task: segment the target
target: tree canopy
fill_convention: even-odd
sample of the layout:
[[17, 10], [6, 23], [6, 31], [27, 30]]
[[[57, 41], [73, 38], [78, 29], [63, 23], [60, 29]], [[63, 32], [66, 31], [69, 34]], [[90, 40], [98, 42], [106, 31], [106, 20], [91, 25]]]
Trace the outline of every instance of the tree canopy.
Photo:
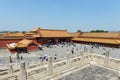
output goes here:
[[92, 30], [89, 32], [107, 32], [109, 31], [101, 30]]
[[0, 33], [6, 33], [10, 32], [15, 33], [20, 33], [18, 32], [26, 33], [28, 31], [8, 31], [2, 30], [4, 31], [0, 31]]

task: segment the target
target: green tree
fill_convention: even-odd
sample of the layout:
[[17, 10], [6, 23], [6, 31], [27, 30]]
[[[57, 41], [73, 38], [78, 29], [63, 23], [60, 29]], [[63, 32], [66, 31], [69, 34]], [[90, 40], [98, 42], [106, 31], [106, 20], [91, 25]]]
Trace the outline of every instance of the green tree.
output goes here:
[[89, 32], [107, 32], [109, 31], [101, 30], [92, 30]]

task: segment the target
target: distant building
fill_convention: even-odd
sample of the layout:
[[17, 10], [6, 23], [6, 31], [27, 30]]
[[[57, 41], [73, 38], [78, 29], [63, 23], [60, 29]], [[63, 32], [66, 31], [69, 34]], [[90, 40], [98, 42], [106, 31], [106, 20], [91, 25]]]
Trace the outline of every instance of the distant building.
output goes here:
[[0, 35], [0, 48], [6, 48], [6, 44], [14, 43], [18, 43], [20, 41], [24, 39], [33, 40], [33, 41], [42, 45], [43, 44], [55, 44], [63, 42], [70, 42], [72, 41], [77, 43], [88, 44], [99, 44], [104, 46], [113, 47], [120, 47], [120, 32], [99, 32], [95, 33], [91, 32], [93, 33], [89, 32], [88, 33], [86, 32], [80, 32], [80, 31], [73, 33], [71, 33], [66, 30], [61, 30], [47, 29], [35, 28], [31, 30], [23, 34], [24, 33], [11, 33], [11, 32], [3, 34]]
[[81, 32], [73, 32], [69, 34], [74, 38], [75, 37], [77, 37], [83, 33]]
[[49, 43], [54, 44], [62, 42], [70, 42], [72, 37], [69, 32], [66, 31], [68, 30], [59, 30], [45, 29], [36, 28], [32, 30], [29, 32], [39, 35], [35, 37], [37, 38], [36, 39], [38, 43], [44, 44]]
[[120, 47], [120, 32], [108, 32], [106, 33], [100, 32], [98, 33], [83, 33], [78, 36], [79, 37], [74, 37], [72, 40], [73, 42], [85, 44], [90, 44], [95, 45], [93, 44], [98, 44], [109, 47]]
[[18, 43], [20, 41], [24, 39], [33, 40], [33, 41], [38, 43], [41, 44], [49, 44], [47, 43], [52, 44], [54, 44], [62, 42], [70, 42], [72, 37], [69, 32], [66, 31], [68, 30], [59, 30], [47, 29], [35, 28], [31, 30], [30, 31], [25, 33], [26, 34], [20, 33], [11, 33], [11, 32], [0, 35], [0, 48], [6, 48], [6, 44], [14, 43]]
[[32, 40], [22, 39], [24, 40], [22, 40], [17, 43], [15, 43], [7, 44], [7, 48], [9, 49], [11, 53], [17, 52], [18, 53], [26, 53], [30, 51], [38, 50], [39, 44], [35, 42]]
[[21, 33], [7, 33], [0, 36], [0, 48], [5, 48], [6, 46], [6, 44], [14, 43], [18, 43], [20, 41], [24, 39], [35, 40], [35, 37], [33, 35], [29, 35]]

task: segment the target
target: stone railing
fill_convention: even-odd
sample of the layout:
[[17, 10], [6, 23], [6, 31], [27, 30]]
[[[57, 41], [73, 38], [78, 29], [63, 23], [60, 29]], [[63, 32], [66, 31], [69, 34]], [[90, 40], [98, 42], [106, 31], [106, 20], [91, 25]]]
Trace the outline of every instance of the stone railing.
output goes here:
[[[71, 58], [70, 57], [68, 54], [67, 58], [57, 62], [53, 63], [52, 64], [52, 59], [49, 59], [48, 57], [48, 64], [43, 66], [40, 66], [35, 68], [29, 69], [27, 73], [28, 73], [28, 78], [31, 79], [36, 79], [36, 80], [50, 75], [54, 75], [52, 74], [56, 75], [64, 71], [71, 69], [71, 68], [83, 66], [89, 63], [91, 59], [91, 56], [89, 55], [78, 56]], [[40, 75], [42, 76], [39, 76]]]
[[[0, 80], [19, 80], [17, 79], [23, 80], [21, 79], [20, 79], [22, 72], [20, 72], [26, 70], [21, 68], [23, 67], [21, 67], [19, 72], [15, 72], [15, 70], [13, 70], [13, 65], [9, 65], [9, 69], [7, 73], [8, 73], [8, 74], [1, 76], [0, 75]], [[19, 66], [22, 66], [26, 63], [21, 62], [21, 65]]]
[[68, 70], [72, 68], [77, 66], [81, 66], [85, 65], [90, 62], [90, 57], [92, 56], [88, 55], [83, 55], [70, 58], [70, 57], [69, 53], [66, 59], [62, 59], [60, 62], [60, 60], [56, 62], [53, 63], [53, 61], [52, 57], [48, 57], [48, 63], [43, 65], [40, 65], [40, 64], [36, 66], [35, 66], [32, 68], [30, 67], [28, 62], [27, 61], [25, 65], [25, 62], [21, 62], [20, 65], [20, 71], [19, 69], [16, 73], [13, 69], [13, 66], [11, 65], [9, 66], [9, 70], [7, 75], [0, 76], [0, 80], [9, 80], [7, 79], [14, 80], [27, 80], [31, 79], [35, 80], [33, 79], [38, 79], [42, 78], [46, 76], [49, 76], [53, 74], [61, 73], [63, 71]]
[[108, 59], [106, 59], [106, 56], [94, 54], [94, 56], [93, 61], [97, 62], [99, 65], [103, 65], [104, 66], [115, 70], [119, 70], [120, 63], [120, 59], [114, 58], [108, 56]]
[[18, 77], [19, 75], [15, 73], [16, 74], [8, 74], [0, 77], [0, 80], [18, 80]]
[[109, 57], [109, 53], [107, 51], [105, 55], [106, 56], [95, 54], [92, 53], [92, 51], [90, 55], [89, 53], [84, 55], [82, 51], [79, 56], [75, 56], [71, 58], [69, 53], [68, 55], [67, 53], [67, 55], [66, 59], [63, 59], [56, 62], [53, 62], [53, 61], [52, 57], [48, 57], [48, 61], [47, 64], [41, 65], [42, 64], [38, 64], [38, 65], [33, 67], [33, 68], [30, 67], [28, 62], [24, 63], [26, 62], [21, 62], [20, 67], [20, 71], [19, 69], [16, 73], [13, 69], [12, 65], [9, 66], [9, 70], [7, 75], [0, 76], [0, 80], [35, 80], [42, 79], [49, 76], [56, 75], [56, 76], [65, 71], [71, 70], [72, 68], [81, 67], [85, 65], [90, 64], [91, 61], [94, 61], [98, 63], [96, 64], [102, 65], [106, 67], [118, 70], [119, 69], [120, 61], [119, 59], [117, 59]]

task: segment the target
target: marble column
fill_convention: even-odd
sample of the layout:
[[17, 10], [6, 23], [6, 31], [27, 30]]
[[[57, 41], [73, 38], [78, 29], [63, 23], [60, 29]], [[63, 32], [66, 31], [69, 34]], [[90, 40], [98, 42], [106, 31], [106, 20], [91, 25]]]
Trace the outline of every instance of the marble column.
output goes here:
[[84, 60], [84, 56], [83, 52], [85, 51], [81, 51], [80, 53], [81, 59], [81, 63], [80, 64], [81, 66], [84, 65], [85, 61]]
[[27, 72], [25, 66], [25, 62], [23, 60], [20, 64], [20, 71], [19, 80], [27, 80]]
[[109, 63], [109, 51], [106, 51], [105, 53], [104, 64], [106, 67]]
[[71, 54], [67, 53], [67, 58], [66, 56], [67, 61], [66, 66], [67, 64], [67, 69], [70, 69], [71, 66], [70, 55]]
[[53, 59], [50, 55], [48, 58], [48, 75], [52, 75], [53, 73]]
[[91, 61], [93, 61], [94, 57], [93, 52], [94, 54], [93, 49], [92, 47], [90, 51], [91, 57]]
[[12, 74], [13, 72], [13, 65], [11, 63], [9, 66], [8, 74]]
[[84, 53], [83, 55], [83, 51], [80, 51], [80, 56], [83, 57]]
[[29, 69], [29, 62], [27, 60], [26, 65], [26, 69]]

